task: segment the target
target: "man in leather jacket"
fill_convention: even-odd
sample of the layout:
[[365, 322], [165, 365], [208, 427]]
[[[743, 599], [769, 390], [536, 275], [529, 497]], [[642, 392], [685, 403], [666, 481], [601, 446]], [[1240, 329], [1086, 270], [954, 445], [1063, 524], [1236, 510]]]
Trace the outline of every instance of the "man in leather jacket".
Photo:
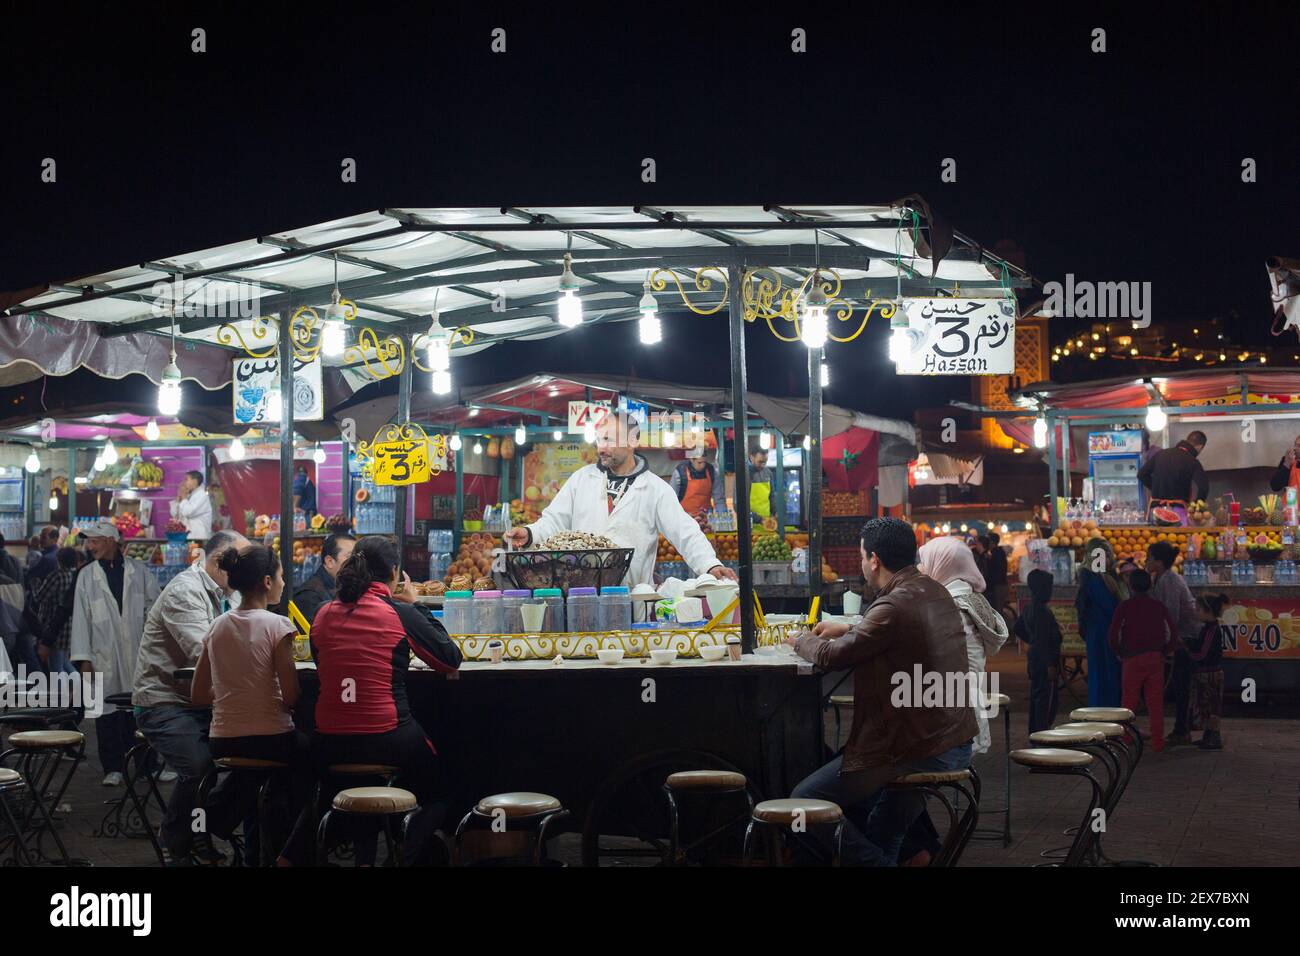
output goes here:
[[[789, 639], [798, 654], [827, 671], [854, 669], [853, 720], [844, 752], [796, 786], [792, 796], [830, 800], [842, 807], [847, 819], [843, 836], [843, 863], [860, 865], [893, 865], [906, 830], [924, 808], [923, 797], [882, 790], [887, 783], [910, 772], [968, 768], [977, 727], [973, 708], [977, 702], [966, 680], [967, 656], [961, 615], [948, 590], [917, 570], [915, 533], [908, 523], [892, 517], [868, 520], [861, 533], [862, 573], [875, 596], [856, 626], [821, 622], [814, 630]], [[914, 686], [920, 674], [923, 687], [933, 679], [941, 680], [941, 692], [931, 695]], [[960, 699], [949, 699], [949, 691], [958, 686]]]

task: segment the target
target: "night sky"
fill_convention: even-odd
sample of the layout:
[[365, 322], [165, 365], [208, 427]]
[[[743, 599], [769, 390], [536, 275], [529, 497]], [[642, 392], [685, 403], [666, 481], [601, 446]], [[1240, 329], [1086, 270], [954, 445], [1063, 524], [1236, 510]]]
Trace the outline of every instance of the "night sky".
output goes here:
[[[700, 5], [607, 6], [599, 20], [573, 5], [399, 7], [377, 14], [360, 5], [122, 5], [31, 4], [6, 5], [0, 196], [0, 288], [13, 289], [164, 257], [381, 207], [457, 206], [884, 203], [917, 192], [958, 229], [991, 248], [1018, 250], [1039, 280], [1152, 281], [1155, 323], [1199, 322], [1236, 313], [1242, 344], [1265, 345], [1270, 314], [1265, 258], [1300, 254], [1300, 131], [1295, 105], [1300, 76], [1300, 4], [1192, 4], [1135, 12], [1118, 5], [1059, 12], [1054, 5], [860, 6], [860, 19], [846, 22], [838, 6], [756, 4], [731, 12]], [[521, 371], [596, 369], [680, 380], [715, 382], [727, 347], [723, 322], [674, 317], [665, 334], [698, 337], [701, 349], [646, 355], [630, 326], [598, 334], [627, 348], [573, 349], [573, 334], [536, 346], [504, 346], [465, 362], [461, 384], [511, 377]], [[884, 325], [857, 342], [828, 350], [835, 377], [828, 400], [909, 419], [914, 405], [966, 393], [968, 383], [910, 381], [885, 389]], [[806, 386], [803, 350], [751, 329], [751, 388], [795, 394]], [[359, 183], [340, 183], [339, 161], [357, 158]], [[808, 30], [808, 54], [790, 53], [790, 30]], [[508, 53], [490, 53], [490, 30], [506, 27]], [[190, 29], [206, 28], [208, 53], [190, 53]], [[58, 184], [40, 183], [40, 162], [58, 160]], [[657, 159], [658, 183], [640, 182], [640, 160]], [[1090, 52], [1092, 28], [1106, 28], [1107, 53]], [[957, 182], [939, 181], [944, 157], [957, 159]], [[1244, 157], [1257, 160], [1258, 182], [1240, 180]]]

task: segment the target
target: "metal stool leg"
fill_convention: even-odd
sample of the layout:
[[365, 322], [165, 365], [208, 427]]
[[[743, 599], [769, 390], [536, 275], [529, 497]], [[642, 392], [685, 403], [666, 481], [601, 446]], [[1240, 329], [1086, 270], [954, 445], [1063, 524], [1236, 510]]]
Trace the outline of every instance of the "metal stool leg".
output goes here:
[[1011, 826], [1012, 801], [1011, 792], [1011, 719], [1010, 706], [1005, 706], [1004, 711], [1004, 791], [1005, 801], [1003, 847], [1009, 847], [1012, 841]]

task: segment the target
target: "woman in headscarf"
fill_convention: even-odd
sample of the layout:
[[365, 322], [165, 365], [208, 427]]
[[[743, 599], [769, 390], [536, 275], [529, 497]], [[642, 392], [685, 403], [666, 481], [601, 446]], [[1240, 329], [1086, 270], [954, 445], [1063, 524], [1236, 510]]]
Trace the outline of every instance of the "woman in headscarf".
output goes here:
[[[922, 572], [945, 587], [952, 596], [961, 613], [966, 639], [968, 670], [972, 677], [972, 686], [985, 691], [984, 673], [987, 658], [996, 653], [1009, 636], [1006, 620], [984, 599], [985, 581], [970, 548], [956, 537], [939, 537], [923, 545], [918, 552], [918, 565]], [[985, 707], [977, 706], [976, 715], [979, 730], [973, 748], [973, 753], [984, 753], [989, 749], [990, 735]]]
[[1110, 544], [1104, 538], [1096, 537], [1087, 542], [1080, 567], [1076, 604], [1079, 631], [1085, 639], [1088, 683], [1088, 706], [1119, 707], [1122, 699], [1121, 662], [1108, 645], [1108, 635], [1113, 615], [1119, 603], [1130, 596], [1127, 586], [1117, 573], [1117, 561]]

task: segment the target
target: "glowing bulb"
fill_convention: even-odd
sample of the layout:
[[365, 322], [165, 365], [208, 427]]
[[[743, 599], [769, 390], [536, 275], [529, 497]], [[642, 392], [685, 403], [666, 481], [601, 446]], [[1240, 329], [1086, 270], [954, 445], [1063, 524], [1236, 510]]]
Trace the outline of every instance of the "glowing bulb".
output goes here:
[[102, 455], [97, 455], [92, 464], [91, 473], [103, 470], [105, 466]]
[[590, 444], [595, 442], [596, 438], [596, 432], [594, 424], [592, 421], [588, 420], [584, 425], [583, 434], [584, 441]]
[[1047, 446], [1048, 430], [1046, 419], [1041, 416], [1036, 418], [1033, 427], [1033, 443], [1036, 448], [1044, 448]]
[[674, 431], [670, 428], [666, 428], [662, 430], [661, 435], [662, 443], [664, 447], [671, 447], [675, 444], [676, 438]]
[[564, 262], [559, 284], [560, 295], [557, 304], [559, 322], [563, 326], [571, 328], [581, 324], [583, 317], [582, 305], [576, 294], [579, 285], [572, 271], [572, 259], [570, 254], [566, 253], [564, 257]]
[[[434, 371], [448, 371], [450, 367], [450, 336], [446, 334], [440, 329], [434, 329], [429, 332], [427, 351], [428, 367]], [[437, 320], [435, 315], [435, 324]]]
[[242, 461], [245, 456], [245, 449], [241, 439], [237, 437], [230, 442], [228, 449], [228, 454], [231, 461]]
[[431, 389], [434, 394], [443, 395], [450, 393], [452, 390], [452, 385], [451, 372], [444, 370], [434, 370], [431, 376]]
[[904, 326], [894, 328], [891, 332], [889, 347], [889, 358], [897, 365], [909, 356], [911, 347], [911, 340], [908, 328]]
[[57, 495], [52, 493], [48, 502], [49, 510], [52, 512], [56, 510], [58, 506], [58, 502]]
[[172, 360], [164, 369], [161, 376], [158, 394], [158, 413], [165, 416], [174, 416], [179, 413], [181, 406], [181, 372], [176, 364], [174, 354]]
[[453, 452], [460, 451], [463, 446], [463, 443], [461, 437], [458, 433], [453, 433], [449, 442], [449, 447]]
[[560, 430], [553, 431], [553, 440], [556, 442], [561, 442], [563, 439], [563, 434]]
[[942, 527], [943, 534], [949, 534], [951, 530], [951, 527], [949, 523], [945, 523]]
[[700, 434], [702, 430], [701, 426], [698, 420], [692, 421], [691, 430], [692, 434]]
[[1007, 534], [1009, 530], [1009, 526], [1005, 523], [1000, 524], [1000, 534]]
[[803, 302], [800, 337], [804, 345], [811, 349], [819, 349], [825, 346], [828, 335], [827, 308], [827, 298], [819, 283], [819, 275], [815, 272], [813, 278], [813, 287]]
[[1033, 527], [1032, 522], [1025, 522], [1025, 531], [1032, 531]]
[[522, 424], [516, 428], [514, 435], [514, 440], [516, 445], [524, 445], [527, 441], [527, 435], [525, 427]]
[[324, 464], [326, 460], [326, 452], [318, 444], [314, 449], [312, 458], [315, 464], [320, 465]]
[[74, 478], [74, 484], [79, 485], [86, 485], [89, 481], [89, 477], [79, 475]]
[[340, 321], [325, 321], [321, 337], [321, 352], [323, 356], [333, 358], [342, 355], [345, 349], [346, 336], [344, 324]]
[[1148, 430], [1154, 432], [1158, 432], [1163, 430], [1167, 423], [1167, 416], [1162, 407], [1156, 403], [1148, 407], [1145, 424]]
[[473, 453], [477, 455], [481, 455], [483, 451], [483, 447], [480, 441], [476, 439], [474, 444], [471, 449]]
[[40, 469], [40, 459], [35, 449], [33, 448], [25, 462], [25, 468], [28, 473], [36, 474]]
[[151, 418], [147, 424], [145, 430], [145, 436], [148, 441], [157, 441], [160, 436], [160, 430], [155, 420]]
[[823, 389], [829, 387], [830, 383], [830, 373], [828, 364], [823, 361], [820, 365], [820, 385]]
[[964, 533], [968, 531], [968, 527], [966, 523], [962, 523], [960, 526], [960, 531]]
[[119, 456], [110, 438], [105, 445], [102, 453], [104, 462], [108, 465], [117, 463]]
[[657, 302], [650, 290], [650, 285], [648, 279], [644, 285], [644, 293], [639, 304], [640, 317], [639, 322], [639, 335], [641, 343], [645, 345], [651, 345], [659, 343], [662, 338], [662, 331], [661, 322], [657, 314]]
[[811, 451], [811, 438], [809, 435], [805, 435], [802, 444], [805, 451]]

